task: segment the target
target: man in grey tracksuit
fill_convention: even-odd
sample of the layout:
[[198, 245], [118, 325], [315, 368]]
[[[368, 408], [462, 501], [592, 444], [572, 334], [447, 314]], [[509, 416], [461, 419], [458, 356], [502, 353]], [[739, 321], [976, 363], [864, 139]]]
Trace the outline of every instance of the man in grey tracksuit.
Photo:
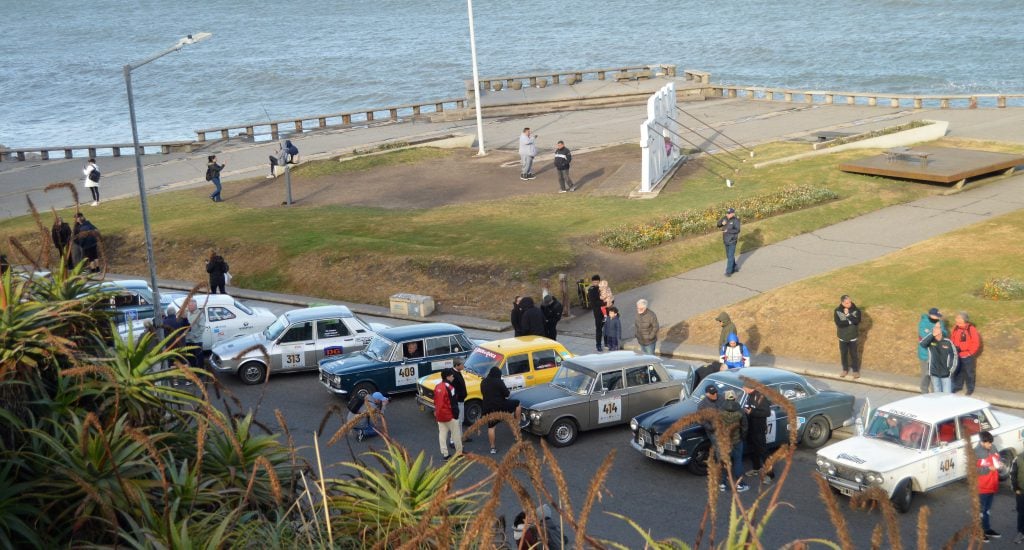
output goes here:
[[521, 180], [526, 180], [535, 179], [535, 175], [532, 172], [532, 166], [534, 158], [537, 154], [536, 143], [536, 136], [532, 135], [530, 128], [526, 127], [523, 131], [519, 138], [519, 152], [522, 164], [521, 173]]

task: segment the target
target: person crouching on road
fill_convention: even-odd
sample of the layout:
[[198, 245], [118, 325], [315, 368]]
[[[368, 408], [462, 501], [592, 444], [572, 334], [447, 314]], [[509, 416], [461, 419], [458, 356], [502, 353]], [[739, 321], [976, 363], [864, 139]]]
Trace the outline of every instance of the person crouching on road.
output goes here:
[[931, 334], [924, 338], [919, 345], [927, 350], [932, 393], [952, 393], [952, 377], [956, 372], [958, 364], [958, 351], [952, 342], [944, 336], [944, 331], [940, 324], [936, 323]]
[[459, 419], [459, 409], [457, 403], [455, 388], [452, 384], [456, 373], [453, 368], [443, 368], [442, 373], [442, 380], [434, 387], [434, 412], [439, 430], [439, 443], [442, 456], [445, 460], [449, 460], [448, 445], [449, 438], [453, 441], [456, 455], [461, 455], [463, 451], [461, 429]]
[[[371, 395], [367, 395], [364, 400], [359, 401], [357, 396], [353, 396], [351, 399], [355, 400], [349, 410], [346, 422], [350, 422], [360, 414], [369, 412], [372, 409], [379, 411], [382, 415], [390, 399], [380, 392], [375, 392]], [[377, 436], [381, 429], [373, 423], [372, 416], [366, 416], [358, 425], [353, 428], [357, 435], [358, 441], [362, 441], [367, 438]]]
[[744, 368], [750, 365], [750, 354], [748, 349], [744, 344], [740, 343], [736, 334], [730, 334], [725, 345], [722, 348], [720, 352], [722, 365], [721, 370]]

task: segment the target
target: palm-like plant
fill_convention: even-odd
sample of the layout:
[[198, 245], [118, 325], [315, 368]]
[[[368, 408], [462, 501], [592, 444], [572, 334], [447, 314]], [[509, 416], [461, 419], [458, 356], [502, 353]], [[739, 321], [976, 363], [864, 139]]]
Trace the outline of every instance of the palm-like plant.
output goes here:
[[[225, 418], [219, 411], [209, 410], [205, 421], [213, 425], [203, 443], [201, 461], [203, 475], [212, 479], [212, 487], [221, 497], [222, 504], [229, 507], [249, 506], [255, 509], [269, 509], [283, 502], [282, 482], [287, 487], [293, 474], [289, 449], [280, 443], [275, 435], [253, 434], [253, 416], [251, 412], [241, 418]], [[206, 424], [200, 423], [200, 431], [206, 433]]]
[[22, 460], [15, 455], [0, 455], [0, 548], [6, 550], [28, 545], [35, 547], [43, 546], [33, 524], [39, 512], [32, 502], [25, 502], [23, 494], [31, 491], [33, 482], [26, 480], [27, 476], [20, 475], [19, 471], [25, 467]]

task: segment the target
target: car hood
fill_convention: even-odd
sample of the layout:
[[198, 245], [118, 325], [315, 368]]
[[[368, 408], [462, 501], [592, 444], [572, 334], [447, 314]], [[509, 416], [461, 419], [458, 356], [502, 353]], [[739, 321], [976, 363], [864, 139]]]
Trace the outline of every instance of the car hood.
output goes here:
[[388, 329], [393, 328], [391, 325], [383, 323], [375, 322], [368, 323], [368, 324], [372, 331], [377, 332]]
[[321, 370], [329, 374], [337, 375], [360, 370], [373, 366], [386, 364], [362, 352], [356, 352], [358, 353], [346, 354], [340, 357], [322, 360], [319, 364]]
[[545, 384], [524, 389], [515, 393], [513, 398], [518, 399], [524, 409], [542, 410], [555, 408], [561, 406], [581, 401], [586, 398], [557, 386], [549, 384]]
[[909, 449], [888, 441], [860, 436], [856, 436], [851, 438], [828, 445], [817, 452], [818, 457], [826, 459], [836, 464], [859, 470], [884, 472], [905, 466], [921, 459], [922, 455], [929, 452]]
[[254, 312], [254, 316], [259, 317], [265, 319], [269, 319], [271, 325], [279, 317], [268, 309], [263, 307], [251, 307], [250, 309]]
[[[262, 332], [242, 336], [219, 343], [212, 348], [212, 352], [222, 358], [233, 358], [243, 351], [254, 346], [261, 345], [268, 346]], [[259, 351], [251, 352], [259, 355]]]
[[669, 427], [679, 419], [688, 415], [693, 414], [697, 411], [699, 403], [695, 400], [687, 399], [680, 402], [647, 412], [636, 417], [640, 427], [645, 429], [651, 432], [660, 434], [665, 432]]

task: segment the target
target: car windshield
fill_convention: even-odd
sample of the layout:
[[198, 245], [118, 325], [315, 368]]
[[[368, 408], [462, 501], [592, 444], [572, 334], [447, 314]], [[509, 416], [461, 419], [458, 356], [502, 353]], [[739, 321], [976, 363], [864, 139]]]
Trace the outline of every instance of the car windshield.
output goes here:
[[915, 449], [919, 448], [930, 432], [930, 426], [923, 422], [900, 415], [885, 411], [875, 411], [874, 415], [869, 423], [866, 435], [868, 437], [887, 440], [905, 447]]
[[389, 356], [391, 348], [396, 344], [392, 341], [377, 334], [371, 341], [365, 350], [364, 353], [372, 358], [379, 360], [384, 360]]
[[489, 370], [493, 367], [500, 366], [504, 358], [502, 354], [496, 353], [480, 347], [476, 347], [466, 361], [465, 366], [467, 370], [481, 377], [486, 377]]
[[589, 393], [590, 389], [593, 384], [594, 378], [591, 374], [574, 368], [566, 363], [562, 364], [550, 384], [580, 395], [585, 395]]
[[276, 340], [283, 332], [287, 328], [289, 324], [285, 316], [282, 315], [264, 331], [264, 335], [268, 342]]
[[253, 310], [246, 306], [240, 302], [234, 300], [234, 306], [241, 311], [248, 315], [252, 315], [254, 314]]
[[709, 386], [716, 386], [721, 399], [724, 395], [724, 391], [731, 390], [738, 392], [742, 391], [740, 389], [709, 378], [705, 378], [692, 393], [688, 398], [700, 402], [705, 398], [706, 390]]

